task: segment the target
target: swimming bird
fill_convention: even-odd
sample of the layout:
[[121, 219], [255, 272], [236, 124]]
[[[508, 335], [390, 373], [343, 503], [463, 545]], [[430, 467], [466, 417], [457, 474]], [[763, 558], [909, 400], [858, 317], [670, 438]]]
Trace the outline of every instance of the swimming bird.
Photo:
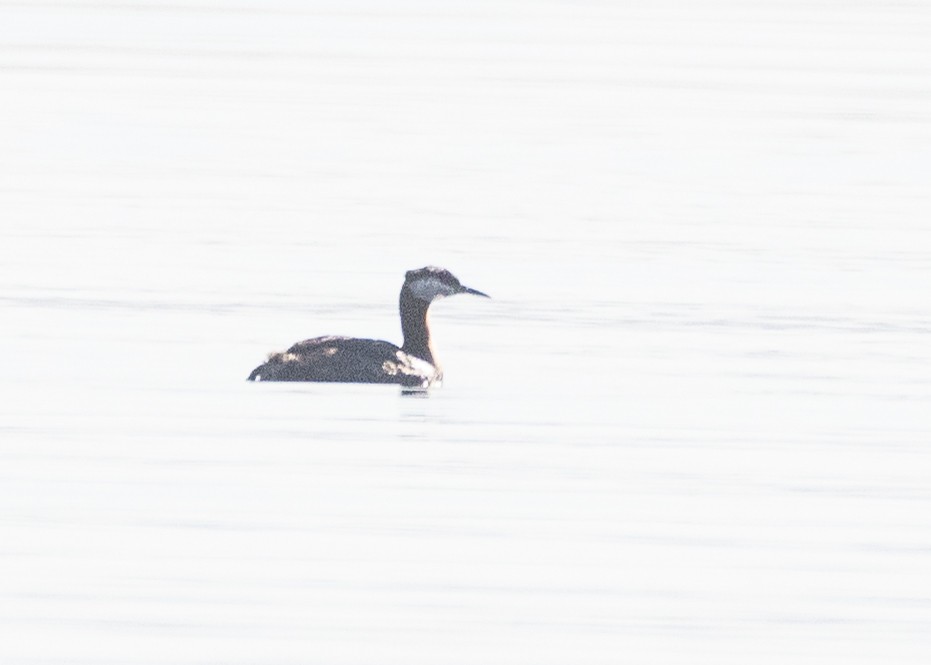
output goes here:
[[251, 381], [293, 381], [371, 383], [392, 383], [410, 387], [427, 387], [441, 381], [443, 374], [431, 342], [428, 315], [431, 303], [444, 297], [459, 294], [470, 294], [488, 298], [487, 294], [465, 286], [449, 271], [435, 266], [428, 266], [420, 269], [408, 271], [400, 292], [399, 304], [403, 341], [401, 348], [387, 341], [339, 336], [322, 336], [298, 342], [286, 351], [271, 354], [266, 362], [253, 370], [247, 379]]

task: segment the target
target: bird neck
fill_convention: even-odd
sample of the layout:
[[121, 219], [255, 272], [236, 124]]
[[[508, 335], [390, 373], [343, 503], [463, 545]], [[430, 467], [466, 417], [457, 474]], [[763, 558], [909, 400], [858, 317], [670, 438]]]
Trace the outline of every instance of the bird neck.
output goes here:
[[402, 289], [399, 302], [401, 322], [403, 335], [403, 343], [402, 350], [406, 353], [426, 361], [437, 367], [437, 365], [431, 344], [428, 315], [429, 303], [414, 297], [406, 289]]

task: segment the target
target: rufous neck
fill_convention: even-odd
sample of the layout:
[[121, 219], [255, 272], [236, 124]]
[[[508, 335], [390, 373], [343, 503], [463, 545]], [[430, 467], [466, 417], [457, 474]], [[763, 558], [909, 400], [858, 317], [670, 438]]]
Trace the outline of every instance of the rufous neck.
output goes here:
[[414, 297], [406, 288], [402, 288], [399, 301], [400, 313], [403, 336], [403, 344], [402, 348], [404, 352], [426, 361], [436, 366], [437, 365], [431, 344], [428, 315], [429, 303]]

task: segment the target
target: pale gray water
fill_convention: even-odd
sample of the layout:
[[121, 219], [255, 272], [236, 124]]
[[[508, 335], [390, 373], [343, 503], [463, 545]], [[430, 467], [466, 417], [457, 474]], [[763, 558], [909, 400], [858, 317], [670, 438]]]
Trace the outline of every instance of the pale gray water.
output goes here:
[[[0, 338], [4, 358], [0, 397], [0, 664], [763, 663], [927, 663], [931, 657], [931, 199], [931, 9], [926, 3], [662, 2], [195, 2], [27, 3], [0, 5]], [[245, 377], [267, 352], [321, 333], [400, 339], [395, 302], [405, 269], [441, 264], [495, 299], [454, 298], [435, 306], [434, 322], [447, 385], [425, 398], [404, 398], [392, 387], [246, 384]]]

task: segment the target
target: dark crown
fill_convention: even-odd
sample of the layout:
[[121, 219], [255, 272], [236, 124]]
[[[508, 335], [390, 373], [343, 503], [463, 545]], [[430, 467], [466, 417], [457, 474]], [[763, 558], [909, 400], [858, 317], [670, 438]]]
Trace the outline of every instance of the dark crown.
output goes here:
[[420, 279], [433, 278], [441, 281], [449, 285], [457, 288], [461, 285], [459, 279], [446, 269], [435, 266], [427, 266], [419, 269], [407, 271], [405, 281], [409, 282]]

